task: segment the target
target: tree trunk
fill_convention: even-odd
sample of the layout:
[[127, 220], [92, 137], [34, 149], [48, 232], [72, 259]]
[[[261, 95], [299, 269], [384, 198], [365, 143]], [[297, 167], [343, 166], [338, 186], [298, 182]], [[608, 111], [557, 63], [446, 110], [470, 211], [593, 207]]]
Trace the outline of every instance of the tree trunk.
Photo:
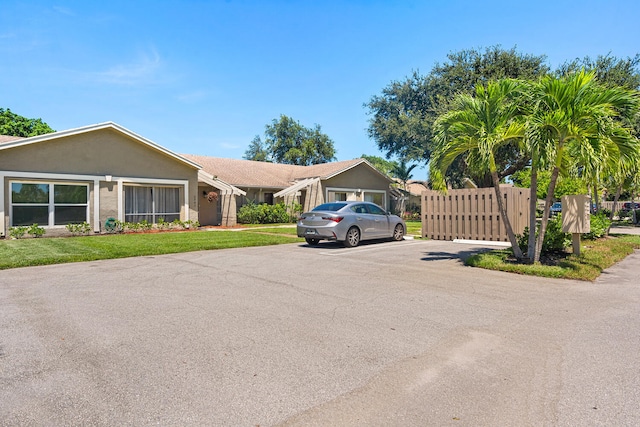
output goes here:
[[532, 158], [531, 179], [531, 183], [530, 187], [531, 193], [529, 207], [530, 214], [529, 227], [528, 246], [527, 255], [529, 264], [534, 262], [536, 245], [537, 203], [537, 167], [534, 162], [536, 160]]
[[622, 188], [622, 184], [620, 184], [616, 189], [616, 191], [610, 215], [609, 216], [609, 221], [613, 221], [614, 214], [616, 210], [618, 201], [621, 193]]
[[559, 169], [556, 165], [553, 170], [551, 177], [547, 194], [545, 201], [545, 205], [539, 232], [537, 238], [534, 258], [534, 262], [539, 262], [543, 243], [549, 218], [551, 206], [555, 189], [556, 184], [559, 173]]
[[516, 259], [520, 262], [523, 258], [523, 254], [519, 246], [508, 217], [506, 212], [506, 208], [504, 205], [504, 200], [501, 193], [499, 183], [499, 178], [496, 170], [491, 172], [491, 173], [499, 210], [503, 222]]

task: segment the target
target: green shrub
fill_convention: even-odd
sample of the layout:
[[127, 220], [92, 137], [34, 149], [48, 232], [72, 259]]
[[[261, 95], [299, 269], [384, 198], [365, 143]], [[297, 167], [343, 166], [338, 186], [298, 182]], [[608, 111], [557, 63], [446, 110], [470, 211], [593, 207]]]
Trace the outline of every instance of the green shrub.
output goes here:
[[24, 226], [18, 226], [16, 227], [11, 227], [9, 230], [9, 234], [11, 238], [18, 239], [23, 238], [26, 233], [27, 233], [28, 227]]
[[150, 222], [145, 219], [145, 220], [140, 221], [139, 224], [140, 228], [144, 231], [148, 231], [152, 229], [153, 227], [153, 223]]
[[87, 234], [91, 231], [91, 227], [90, 224], [85, 221], [85, 222], [81, 223], [69, 224], [66, 225], [67, 230], [73, 235], [83, 234]]
[[[571, 245], [571, 234], [562, 232], [562, 215], [559, 214], [549, 219], [542, 247], [541, 254], [546, 254], [562, 252]], [[522, 251], [526, 253], [528, 249], [528, 242], [529, 230], [527, 226], [522, 235], [518, 235], [518, 244]]]
[[238, 222], [246, 224], [262, 224], [283, 223], [292, 222], [293, 215], [289, 214], [284, 203], [279, 203], [275, 205], [257, 204], [250, 202], [241, 207], [238, 212]]
[[140, 223], [136, 222], [125, 222], [123, 226], [123, 230], [131, 232], [138, 232], [140, 229]]
[[28, 226], [27, 233], [32, 235], [35, 239], [36, 238], [40, 237], [45, 234], [45, 230], [43, 227], [39, 227], [37, 223], [32, 224], [29, 228]]
[[190, 228], [196, 229], [200, 227], [200, 224], [198, 220], [188, 220], [183, 222], [183, 228], [192, 229]]
[[591, 240], [594, 240], [604, 236], [611, 225], [611, 222], [608, 218], [602, 211], [598, 213], [590, 216], [590, 232], [582, 235], [583, 238]]

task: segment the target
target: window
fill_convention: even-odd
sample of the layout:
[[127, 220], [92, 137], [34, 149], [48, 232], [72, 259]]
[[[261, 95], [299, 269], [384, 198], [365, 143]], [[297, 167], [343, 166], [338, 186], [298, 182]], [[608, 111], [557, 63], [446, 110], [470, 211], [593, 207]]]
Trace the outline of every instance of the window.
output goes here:
[[140, 222], [145, 220], [151, 223], [157, 223], [160, 218], [170, 222], [176, 219], [180, 220], [180, 189], [175, 187], [125, 186], [125, 222]]
[[274, 193], [264, 193], [264, 203], [266, 203], [268, 205], [273, 205], [274, 197]]
[[364, 201], [371, 202], [376, 204], [384, 208], [387, 205], [384, 203], [384, 199], [385, 193], [383, 192], [373, 192], [369, 191], [364, 193]]
[[346, 204], [342, 203], [327, 203], [319, 205], [312, 210], [314, 211], [338, 211], [346, 206]]
[[352, 205], [350, 208], [352, 211], [358, 214], [364, 214], [368, 213], [366, 208], [365, 205], [357, 204], [359, 205]]
[[369, 213], [371, 214], [378, 215], [386, 215], [386, 212], [377, 206], [375, 205], [366, 205], [367, 208]]
[[88, 184], [75, 184], [11, 182], [11, 226], [31, 225], [35, 223], [44, 226], [64, 225], [88, 221]]
[[339, 201], [347, 201], [347, 193], [345, 192], [341, 192], [329, 191], [329, 200], [330, 202]]

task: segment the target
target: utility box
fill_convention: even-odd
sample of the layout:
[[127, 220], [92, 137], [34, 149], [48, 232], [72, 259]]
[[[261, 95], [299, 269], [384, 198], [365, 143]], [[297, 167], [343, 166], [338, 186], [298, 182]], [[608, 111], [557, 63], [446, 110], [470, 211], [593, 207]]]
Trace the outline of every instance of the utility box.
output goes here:
[[581, 234], [590, 232], [590, 212], [591, 198], [587, 195], [571, 195], [569, 196], [562, 196], [561, 200], [562, 206], [562, 231], [566, 233]]

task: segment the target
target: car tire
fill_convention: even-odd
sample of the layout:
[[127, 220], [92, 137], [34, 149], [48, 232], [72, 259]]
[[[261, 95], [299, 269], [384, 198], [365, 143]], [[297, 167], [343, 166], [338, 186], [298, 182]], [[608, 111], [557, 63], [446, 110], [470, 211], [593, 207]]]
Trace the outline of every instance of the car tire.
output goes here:
[[392, 238], [394, 241], [402, 241], [404, 238], [404, 228], [401, 224], [397, 224], [394, 229], [394, 230]]
[[360, 241], [360, 230], [356, 227], [352, 227], [347, 231], [346, 236], [346, 238], [343, 243], [345, 247], [357, 247]]
[[312, 238], [305, 238], [306, 243], [309, 245], [314, 246], [318, 245], [320, 239]]

